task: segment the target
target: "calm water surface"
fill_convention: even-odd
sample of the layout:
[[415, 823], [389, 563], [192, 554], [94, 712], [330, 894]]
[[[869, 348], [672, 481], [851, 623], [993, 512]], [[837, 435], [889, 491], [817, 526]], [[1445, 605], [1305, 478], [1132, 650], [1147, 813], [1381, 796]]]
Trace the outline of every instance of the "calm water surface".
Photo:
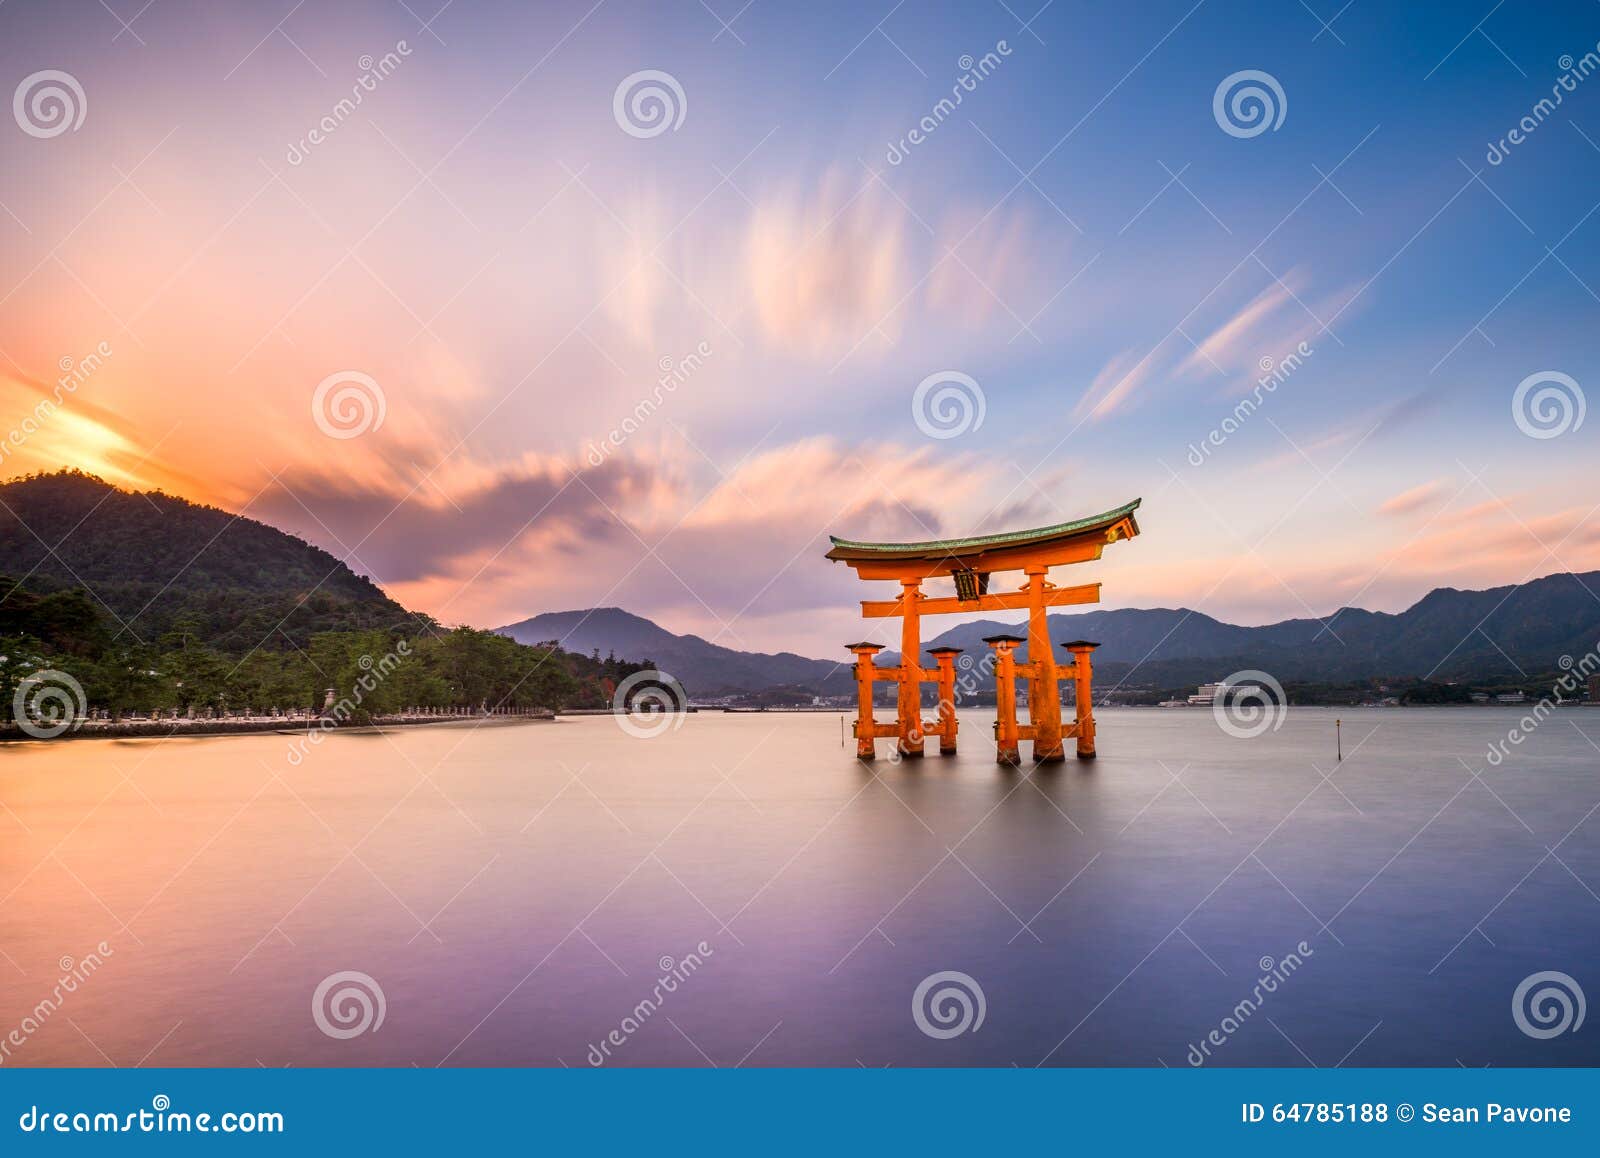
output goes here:
[[[650, 740], [628, 735], [610, 718], [331, 737], [295, 766], [285, 735], [8, 745], [0, 757], [0, 1038], [53, 993], [61, 965], [107, 943], [104, 965], [13, 1046], [5, 1065], [580, 1065], [616, 1029], [609, 1065], [1187, 1064], [1190, 1052], [1252, 995], [1263, 970], [1307, 946], [1298, 969], [1210, 1050], [1217, 1065], [1600, 1064], [1600, 1013], [1577, 1032], [1539, 1041], [1517, 1030], [1511, 994], [1528, 974], [1559, 969], [1600, 996], [1600, 709], [1559, 712], [1497, 768], [1484, 755], [1518, 718], [1502, 709], [1344, 711], [1344, 764], [1334, 764], [1334, 712], [1294, 708], [1279, 731], [1248, 740], [1225, 735], [1206, 711], [1103, 711], [1098, 762], [1010, 772], [994, 765], [986, 714], [964, 714], [961, 755], [863, 768], [847, 754], [836, 715], [699, 715]], [[318, 982], [341, 970], [369, 974], [385, 995], [382, 1026], [346, 1040], [324, 1035], [311, 1014]], [[942, 970], [969, 974], [985, 997], [982, 1026], [944, 1040], [920, 1031], [911, 1005], [919, 981]], [[699, 969], [634, 1024], [635, 1008], [704, 941]]]

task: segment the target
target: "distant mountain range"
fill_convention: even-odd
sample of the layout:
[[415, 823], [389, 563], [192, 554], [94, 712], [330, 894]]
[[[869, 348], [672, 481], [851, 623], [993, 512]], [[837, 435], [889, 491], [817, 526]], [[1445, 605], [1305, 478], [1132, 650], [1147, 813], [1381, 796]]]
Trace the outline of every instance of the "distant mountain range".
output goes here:
[[522, 643], [558, 642], [563, 649], [582, 654], [598, 652], [602, 659], [613, 652], [620, 659], [651, 660], [657, 669], [673, 676], [695, 697], [764, 690], [778, 686], [799, 687], [821, 694], [845, 694], [854, 687], [850, 656], [841, 649], [842, 661], [813, 660], [790, 652], [766, 653], [746, 652], [714, 644], [696, 635], [676, 635], [647, 619], [614, 607], [543, 614], [496, 630]]
[[[1375, 678], [1453, 680], [1514, 680], [1556, 670], [1563, 655], [1578, 658], [1600, 646], [1600, 572], [1555, 574], [1525, 584], [1473, 592], [1441, 587], [1398, 615], [1343, 607], [1323, 620], [1297, 619], [1256, 627], [1233, 625], [1184, 608], [1106, 610], [1048, 616], [1052, 639], [1058, 642], [1082, 638], [1100, 641], [1095, 667], [1104, 677], [1169, 688], [1211, 681], [1246, 668], [1262, 669], [1283, 681], [1344, 682]], [[838, 660], [813, 660], [791, 653], [761, 654], [720, 647], [694, 635], [677, 635], [616, 607], [542, 615], [498, 630], [523, 642], [560, 641], [568, 650], [614, 652], [620, 659], [652, 660], [697, 696], [784, 686], [807, 688], [819, 694], [841, 694], [854, 686], [843, 647]], [[926, 640], [925, 646], [956, 646], [980, 656], [988, 651], [981, 637], [1006, 632], [1025, 634], [1021, 621], [985, 620], [959, 625]], [[887, 650], [878, 657], [879, 664], [898, 663], [897, 653]]]
[[[1600, 572], [1555, 574], [1525, 584], [1478, 591], [1437, 588], [1406, 610], [1395, 614], [1345, 607], [1322, 619], [1296, 619], [1255, 627], [1233, 625], [1189, 609], [1133, 609], [1050, 615], [1052, 640], [1090, 639], [1102, 643], [1094, 657], [1099, 671], [1119, 679], [1132, 671], [1135, 682], [1168, 687], [1217, 679], [1245, 667], [1266, 670], [1282, 681], [1343, 682], [1375, 678], [1429, 678], [1437, 681], [1507, 679], [1555, 671], [1563, 655], [1577, 659], [1600, 646]], [[953, 627], [927, 644], [986, 650], [981, 637], [1017, 628], [1018, 624], [987, 620]], [[883, 652], [880, 662], [895, 663], [898, 657]]]

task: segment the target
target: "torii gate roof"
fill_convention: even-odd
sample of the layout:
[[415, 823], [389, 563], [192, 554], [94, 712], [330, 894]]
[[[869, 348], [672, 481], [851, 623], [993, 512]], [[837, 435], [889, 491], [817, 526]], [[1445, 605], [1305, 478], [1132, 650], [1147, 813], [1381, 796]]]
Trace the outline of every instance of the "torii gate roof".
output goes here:
[[1045, 527], [958, 539], [904, 543], [874, 543], [848, 540], [829, 535], [833, 545], [825, 557], [837, 561], [954, 561], [997, 551], [1050, 546], [1103, 534], [1121, 523], [1125, 523], [1124, 532], [1131, 537], [1139, 532], [1133, 515], [1143, 500], [1137, 499], [1111, 511]]

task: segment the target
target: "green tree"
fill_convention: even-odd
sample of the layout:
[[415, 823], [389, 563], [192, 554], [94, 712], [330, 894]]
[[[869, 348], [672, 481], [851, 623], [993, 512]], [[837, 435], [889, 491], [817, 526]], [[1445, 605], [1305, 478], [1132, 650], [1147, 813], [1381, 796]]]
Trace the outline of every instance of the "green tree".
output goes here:
[[92, 665], [86, 685], [91, 706], [108, 710], [115, 720], [131, 711], [150, 711], [172, 707], [176, 704], [175, 690], [158, 669], [159, 661], [154, 648], [145, 644], [124, 644], [109, 646]]

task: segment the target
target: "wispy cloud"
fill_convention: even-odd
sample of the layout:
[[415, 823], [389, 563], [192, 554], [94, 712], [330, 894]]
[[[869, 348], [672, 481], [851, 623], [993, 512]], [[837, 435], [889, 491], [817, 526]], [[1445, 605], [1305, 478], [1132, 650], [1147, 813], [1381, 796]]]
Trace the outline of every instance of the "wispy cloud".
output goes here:
[[1342, 294], [1313, 306], [1303, 298], [1309, 278], [1300, 271], [1292, 271], [1283, 279], [1272, 279], [1247, 300], [1214, 319], [1203, 338], [1195, 339], [1190, 328], [1199, 329], [1204, 320], [1186, 319], [1151, 346], [1125, 349], [1111, 358], [1092, 381], [1075, 408], [1076, 417], [1100, 421], [1127, 409], [1162, 385], [1191, 387], [1211, 381], [1220, 397], [1232, 397], [1252, 387], [1261, 374], [1321, 331], [1317, 317], [1346, 297]]
[[769, 195], [753, 209], [745, 233], [745, 269], [758, 318], [768, 339], [781, 348], [820, 357], [838, 353], [875, 331], [892, 343], [899, 327], [893, 311], [912, 285], [906, 216], [902, 208], [872, 182], [862, 189], [866, 176], [833, 169], [813, 191], [792, 190]]
[[1158, 363], [1159, 346], [1142, 356], [1135, 350], [1126, 350], [1116, 356], [1102, 368], [1085, 391], [1074, 410], [1074, 416], [1080, 418], [1088, 417], [1097, 421], [1105, 419], [1129, 403], [1135, 393], [1156, 373]]
[[[1276, 357], [1288, 341], [1283, 326], [1277, 327], [1278, 333], [1269, 334], [1266, 323], [1294, 299], [1290, 284], [1274, 281], [1195, 346], [1176, 369], [1183, 374], [1208, 374], [1214, 371], [1232, 373], [1253, 364], [1264, 353]], [[1303, 281], [1298, 275], [1291, 273], [1292, 280]], [[1296, 322], [1293, 328], [1298, 329], [1304, 322]]]
[[1442, 499], [1448, 490], [1450, 480], [1435, 479], [1394, 495], [1379, 505], [1377, 509], [1378, 513], [1391, 516], [1398, 516], [1412, 513], [1434, 505]]

